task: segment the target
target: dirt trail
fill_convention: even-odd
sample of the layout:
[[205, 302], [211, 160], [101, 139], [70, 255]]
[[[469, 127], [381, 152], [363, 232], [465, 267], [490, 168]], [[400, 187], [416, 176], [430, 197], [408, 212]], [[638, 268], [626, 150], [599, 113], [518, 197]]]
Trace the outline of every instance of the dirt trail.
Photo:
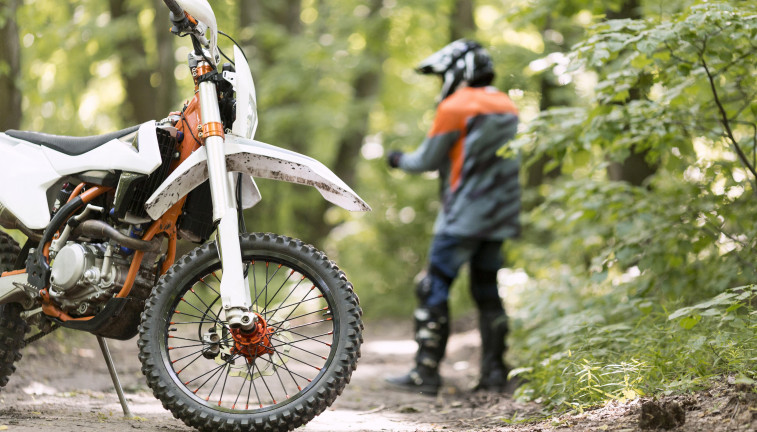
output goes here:
[[[409, 324], [371, 323], [367, 326], [362, 359], [347, 389], [328, 410], [298, 431], [321, 431], [638, 431], [642, 401], [611, 405], [585, 413], [537, 423], [519, 424], [524, 419], [540, 417], [540, 405], [517, 403], [504, 396], [489, 394], [472, 394], [467, 391], [475, 380], [479, 340], [475, 331], [459, 331], [452, 337], [448, 349], [448, 358], [441, 368], [446, 385], [438, 397], [428, 397], [392, 391], [383, 384], [384, 376], [405, 373], [410, 364], [415, 348]], [[36, 432], [56, 429], [61, 432], [104, 431], [120, 432], [137, 430], [154, 431], [193, 431], [171, 415], [151, 394], [140, 371], [135, 341], [108, 341], [135, 420], [125, 419], [94, 336], [60, 330], [25, 349], [23, 359], [7, 387], [0, 394], [0, 431]], [[685, 412], [685, 424], [672, 429], [676, 431], [757, 431], [757, 395], [752, 388], [743, 388], [725, 383], [707, 392], [669, 399], [677, 403]], [[62, 340], [75, 341], [73, 345], [63, 345]]]

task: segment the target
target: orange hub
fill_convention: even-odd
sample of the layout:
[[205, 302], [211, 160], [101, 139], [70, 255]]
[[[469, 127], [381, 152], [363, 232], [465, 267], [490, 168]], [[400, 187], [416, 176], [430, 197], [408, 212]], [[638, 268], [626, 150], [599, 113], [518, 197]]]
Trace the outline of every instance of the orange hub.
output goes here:
[[273, 354], [274, 351], [271, 344], [271, 337], [275, 330], [271, 327], [269, 327], [264, 319], [260, 314], [256, 314], [258, 319], [255, 324], [250, 330], [232, 329], [230, 331], [233, 337], [235, 343], [231, 351], [232, 354], [239, 354], [245, 357], [249, 361], [253, 361], [258, 357], [264, 354]]

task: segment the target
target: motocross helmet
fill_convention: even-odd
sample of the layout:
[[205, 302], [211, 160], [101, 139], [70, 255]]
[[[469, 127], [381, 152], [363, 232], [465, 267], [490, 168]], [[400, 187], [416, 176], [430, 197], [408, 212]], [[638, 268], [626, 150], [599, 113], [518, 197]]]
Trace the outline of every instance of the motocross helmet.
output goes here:
[[492, 60], [487, 51], [477, 42], [464, 39], [460, 39], [451, 43], [422, 61], [416, 69], [418, 73], [439, 75], [443, 80], [442, 88], [437, 102], [440, 102], [451, 94], [463, 83], [473, 87], [479, 87], [488, 85], [494, 80], [494, 72]]

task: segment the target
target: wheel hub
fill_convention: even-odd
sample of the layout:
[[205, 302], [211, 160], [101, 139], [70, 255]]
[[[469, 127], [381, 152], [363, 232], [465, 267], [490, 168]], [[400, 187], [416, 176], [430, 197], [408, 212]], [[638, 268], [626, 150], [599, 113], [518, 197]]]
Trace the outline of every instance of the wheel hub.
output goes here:
[[234, 341], [234, 345], [231, 350], [231, 354], [238, 354], [243, 356], [249, 361], [253, 361], [258, 357], [265, 354], [273, 354], [274, 351], [271, 342], [271, 337], [275, 330], [274, 328], [269, 326], [263, 317], [259, 314], [255, 314], [253, 325], [249, 330], [237, 329], [230, 329]]

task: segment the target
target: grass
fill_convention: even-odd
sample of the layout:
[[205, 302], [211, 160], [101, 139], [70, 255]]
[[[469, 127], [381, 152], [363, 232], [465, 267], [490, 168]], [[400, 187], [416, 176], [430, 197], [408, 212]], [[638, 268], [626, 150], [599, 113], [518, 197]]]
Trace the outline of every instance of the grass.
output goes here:
[[578, 411], [613, 400], [624, 401], [646, 395], [680, 393], [705, 387], [712, 377], [727, 374], [736, 376], [741, 383], [754, 384], [757, 379], [757, 312], [754, 306], [757, 299], [757, 287], [747, 286], [729, 290], [705, 301], [686, 307], [662, 301], [654, 302], [644, 298], [634, 299], [621, 286], [602, 296], [578, 294], [573, 290], [553, 290], [548, 303], [539, 298], [537, 289], [524, 291], [511, 340], [513, 363], [523, 366], [512, 372], [527, 380], [516, 392], [516, 398], [544, 403], [553, 412], [571, 410]]

